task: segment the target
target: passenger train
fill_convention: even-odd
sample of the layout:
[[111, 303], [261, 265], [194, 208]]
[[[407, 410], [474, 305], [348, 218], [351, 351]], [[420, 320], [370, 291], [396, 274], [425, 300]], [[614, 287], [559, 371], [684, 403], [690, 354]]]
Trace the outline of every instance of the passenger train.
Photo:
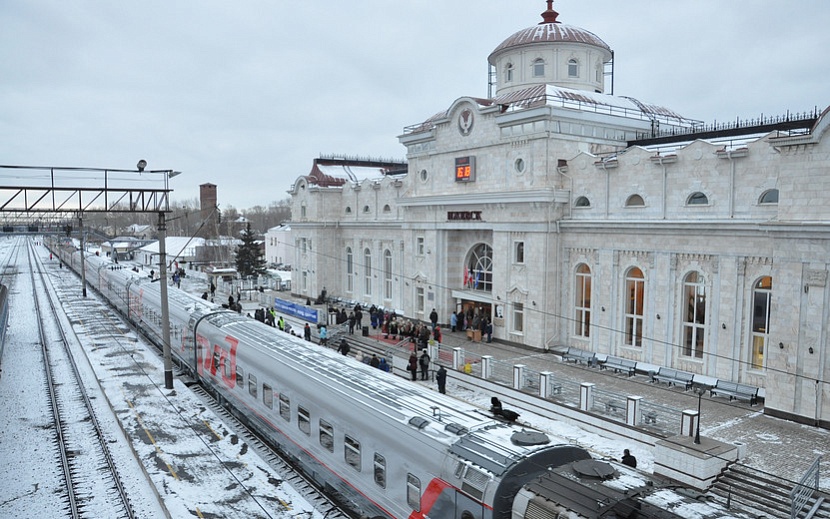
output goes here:
[[[331, 351], [172, 287], [168, 290], [171, 350], [180, 366], [218, 397], [358, 517], [434, 519], [572, 519], [590, 517], [619, 518], [694, 518], [707, 519], [748, 517], [665, 488], [661, 489], [645, 474], [616, 463], [593, 459], [585, 449], [550, 435], [497, 419], [479, 408]], [[152, 337], [162, 337], [159, 282], [96, 255], [86, 255], [86, 280], [135, 326]], [[78, 272], [81, 259], [79, 251], [62, 253], [62, 260]]]

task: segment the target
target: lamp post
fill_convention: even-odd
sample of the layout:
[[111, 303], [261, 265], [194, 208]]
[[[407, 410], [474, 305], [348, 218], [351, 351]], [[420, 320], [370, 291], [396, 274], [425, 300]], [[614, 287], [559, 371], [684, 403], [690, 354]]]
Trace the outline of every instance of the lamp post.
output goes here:
[[698, 407], [696, 429], [694, 443], [698, 445], [701, 443], [700, 438], [700, 431], [701, 409], [701, 402], [703, 394], [706, 392], [708, 386], [704, 385], [696, 386], [696, 391], [698, 395]]

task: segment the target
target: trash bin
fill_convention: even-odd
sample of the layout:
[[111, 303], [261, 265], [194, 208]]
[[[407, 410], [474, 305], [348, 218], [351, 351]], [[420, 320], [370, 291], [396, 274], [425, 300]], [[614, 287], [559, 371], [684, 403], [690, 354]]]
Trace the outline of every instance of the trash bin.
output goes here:
[[362, 336], [365, 337], [369, 337], [369, 327], [367, 326], [363, 326], [362, 329]]

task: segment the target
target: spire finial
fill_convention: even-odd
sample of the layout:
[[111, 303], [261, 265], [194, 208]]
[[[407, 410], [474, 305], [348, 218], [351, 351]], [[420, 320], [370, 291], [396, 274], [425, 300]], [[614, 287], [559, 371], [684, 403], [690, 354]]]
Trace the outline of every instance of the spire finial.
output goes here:
[[553, 10], [552, 3], [553, 5], [553, 0], [547, 0], [547, 10], [541, 14], [543, 19], [544, 20], [538, 24], [559, 23], [556, 19], [559, 13]]

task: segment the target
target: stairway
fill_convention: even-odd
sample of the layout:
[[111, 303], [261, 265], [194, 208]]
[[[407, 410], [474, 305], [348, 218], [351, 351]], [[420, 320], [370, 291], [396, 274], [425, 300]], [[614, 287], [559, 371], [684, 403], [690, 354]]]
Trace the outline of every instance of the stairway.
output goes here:
[[[789, 495], [793, 483], [776, 479], [774, 475], [738, 463], [734, 463], [727, 467], [711, 488], [708, 496], [712, 500], [725, 505], [731, 501], [731, 505], [757, 513], [759, 518], [789, 518], [791, 511], [791, 501]], [[798, 515], [798, 519], [806, 519], [809, 511], [813, 508], [817, 501], [824, 497], [811, 517], [819, 519], [830, 519], [830, 497], [817, 492], [805, 506], [804, 510]]]

